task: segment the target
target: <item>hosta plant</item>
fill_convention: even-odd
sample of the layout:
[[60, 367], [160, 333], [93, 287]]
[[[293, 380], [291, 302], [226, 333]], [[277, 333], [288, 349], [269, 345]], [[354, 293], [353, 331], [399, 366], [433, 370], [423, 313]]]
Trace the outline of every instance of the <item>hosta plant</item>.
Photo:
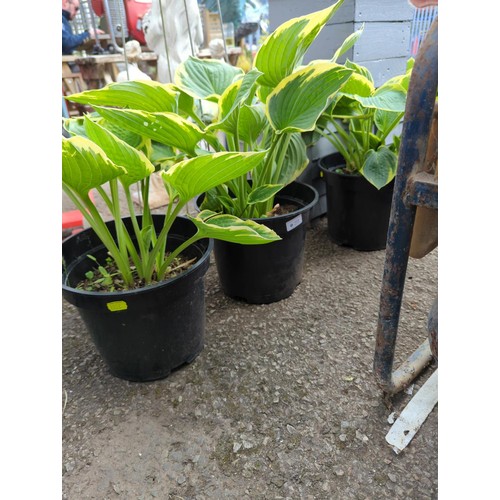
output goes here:
[[[353, 68], [336, 63], [336, 58], [353, 45], [352, 35], [329, 61], [317, 61], [302, 65], [304, 55], [321, 30], [342, 4], [341, 0], [331, 6], [311, 14], [289, 20], [276, 29], [259, 48], [254, 61], [254, 67], [247, 73], [222, 61], [190, 57], [177, 68], [174, 85], [154, 82], [137, 82], [113, 83], [102, 89], [88, 91], [69, 97], [73, 101], [90, 105], [104, 122], [138, 137], [147, 156], [154, 157], [155, 167], [165, 169], [164, 177], [167, 182], [179, 166], [196, 158], [205, 165], [198, 173], [203, 178], [211, 179], [204, 186], [205, 197], [201, 208], [246, 219], [266, 216], [274, 206], [274, 196], [284, 187], [296, 179], [308, 165], [304, 133], [315, 129], [317, 121], [353, 75]], [[249, 169], [242, 169], [241, 174], [223, 179], [214, 174], [219, 171], [211, 162], [218, 156], [248, 157]], [[207, 216], [202, 213], [197, 218], [200, 224]]]
[[[62, 139], [62, 183], [64, 191], [80, 211], [106, 248], [126, 290], [166, 279], [176, 257], [193, 242], [201, 238], [216, 238], [237, 243], [252, 244], [266, 243], [280, 239], [273, 231], [252, 221], [244, 221], [232, 216], [205, 211], [191, 218], [197, 229], [195, 234], [172, 251], [166, 252], [167, 237], [174, 220], [192, 198], [220, 184], [245, 174], [261, 162], [266, 152], [250, 152], [246, 153], [220, 152], [197, 156], [178, 162], [162, 175], [172, 203], [167, 205], [162, 230], [157, 234], [153, 227], [151, 212], [146, 204], [140, 219], [136, 215], [130, 189], [133, 184], [145, 181], [156, 169], [143, 151], [132, 146], [96, 121], [85, 116], [81, 135]], [[89, 196], [90, 190], [96, 190], [113, 216], [116, 230], [116, 239], [111, 234], [103, 217]], [[129, 213], [124, 214], [120, 205], [120, 190], [125, 193]], [[130, 214], [134, 231], [128, 232], [123, 222], [123, 217]]]
[[345, 159], [345, 168], [339, 170], [345, 173], [363, 176], [379, 190], [395, 177], [400, 140], [399, 135], [390, 135], [400, 123], [404, 114], [409, 81], [414, 59], [409, 59], [405, 74], [391, 78], [376, 89], [373, 78], [368, 69], [347, 60], [345, 66], [354, 70], [351, 78], [317, 122], [316, 132], [325, 137]]

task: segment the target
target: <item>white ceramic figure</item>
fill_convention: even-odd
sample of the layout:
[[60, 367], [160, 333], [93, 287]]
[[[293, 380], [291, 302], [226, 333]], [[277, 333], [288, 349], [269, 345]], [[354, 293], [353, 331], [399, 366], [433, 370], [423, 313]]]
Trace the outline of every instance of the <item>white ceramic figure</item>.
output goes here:
[[[150, 11], [145, 14], [142, 25], [148, 47], [158, 55], [158, 80], [164, 83], [173, 82], [176, 67], [191, 55], [196, 55], [197, 50], [203, 42], [203, 31], [200, 13], [197, 0], [153, 0]], [[164, 27], [163, 25], [160, 4], [163, 12]], [[169, 53], [167, 61], [167, 48]], [[192, 38], [193, 49], [191, 45]]]

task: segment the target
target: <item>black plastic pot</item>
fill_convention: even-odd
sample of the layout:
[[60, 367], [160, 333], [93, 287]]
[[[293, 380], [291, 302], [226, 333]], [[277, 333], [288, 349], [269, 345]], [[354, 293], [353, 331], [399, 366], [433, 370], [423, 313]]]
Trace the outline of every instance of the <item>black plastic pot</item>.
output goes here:
[[[186, 249], [185, 255], [199, 259], [187, 271], [170, 280], [136, 290], [117, 292], [88, 292], [74, 288], [93, 264], [85, 255], [91, 254], [103, 263], [107, 252], [92, 229], [87, 229], [63, 241], [63, 261], [66, 265], [63, 275], [62, 296], [77, 308], [99, 352], [112, 375], [130, 381], [149, 381], [166, 377], [175, 369], [194, 360], [204, 347], [205, 316], [204, 276], [208, 268], [213, 241], [206, 239], [198, 241]], [[172, 226], [167, 244], [167, 250], [176, 247], [195, 233], [195, 226], [186, 218], [178, 217]], [[164, 219], [162, 215], [153, 215], [154, 223], [157, 230], [161, 228]], [[113, 233], [115, 223], [107, 222], [108, 226]], [[123, 220], [130, 229], [130, 218]]]
[[244, 245], [215, 240], [214, 245], [214, 255], [220, 281], [224, 293], [232, 298], [260, 304], [275, 302], [290, 296], [302, 279], [306, 230], [310, 219], [310, 212], [318, 200], [318, 192], [309, 185], [297, 182], [293, 182], [281, 190], [275, 197], [276, 202], [281, 204], [292, 203], [300, 208], [291, 213], [270, 218], [257, 218], [251, 219], [272, 229], [283, 239], [279, 241], [261, 245]]
[[361, 251], [385, 250], [390, 214], [394, 184], [394, 180], [379, 190], [370, 183], [361, 175], [353, 175], [336, 172], [338, 168], [345, 166], [345, 162], [339, 152], [320, 158], [319, 165], [326, 183], [328, 232], [331, 240], [338, 245], [351, 247]]

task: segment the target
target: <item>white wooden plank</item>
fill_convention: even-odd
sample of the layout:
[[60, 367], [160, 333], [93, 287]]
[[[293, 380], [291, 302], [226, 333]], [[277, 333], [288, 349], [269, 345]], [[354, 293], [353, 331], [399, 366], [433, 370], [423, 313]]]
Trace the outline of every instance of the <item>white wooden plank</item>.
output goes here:
[[385, 21], [393, 21], [412, 20], [415, 8], [409, 4], [409, 2], [402, 0], [379, 0], [375, 1], [371, 0], [356, 0], [355, 5], [355, 22], [362, 22]]
[[[306, 2], [302, 0], [271, 0], [269, 3], [269, 16], [270, 30], [272, 31], [284, 22], [292, 18], [308, 14], [328, 7], [332, 5], [334, 1], [328, 0], [310, 0]], [[334, 15], [329, 24], [352, 22], [354, 15], [354, 0], [346, 0]]]
[[[378, 22], [366, 23], [364, 31], [362, 35], [354, 46], [354, 61], [363, 60], [364, 61], [405, 56], [409, 56], [409, 42], [411, 21], [403, 22]], [[361, 23], [355, 23], [354, 30], [361, 28]]]
[[411, 441], [438, 401], [438, 370], [436, 370], [407, 405], [386, 436], [386, 440], [393, 448], [396, 453], [402, 451]]

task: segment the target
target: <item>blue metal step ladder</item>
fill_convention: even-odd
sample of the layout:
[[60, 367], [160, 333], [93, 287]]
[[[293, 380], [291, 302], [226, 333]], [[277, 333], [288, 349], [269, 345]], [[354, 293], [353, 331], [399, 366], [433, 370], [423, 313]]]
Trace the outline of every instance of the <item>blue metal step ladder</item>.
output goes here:
[[[433, 210], [438, 210], [438, 185], [436, 177], [426, 169], [426, 158], [433, 117], [435, 111], [438, 81], [438, 21], [436, 17], [418, 52], [412, 72], [407, 99], [390, 219], [381, 292], [374, 361], [374, 371], [378, 384], [386, 394], [395, 394], [408, 386], [415, 378], [433, 359], [431, 345], [435, 340], [426, 339], [397, 369], [393, 370], [393, 364], [403, 295], [411, 242], [417, 207], [426, 207]], [[437, 325], [435, 342], [437, 346]]]

